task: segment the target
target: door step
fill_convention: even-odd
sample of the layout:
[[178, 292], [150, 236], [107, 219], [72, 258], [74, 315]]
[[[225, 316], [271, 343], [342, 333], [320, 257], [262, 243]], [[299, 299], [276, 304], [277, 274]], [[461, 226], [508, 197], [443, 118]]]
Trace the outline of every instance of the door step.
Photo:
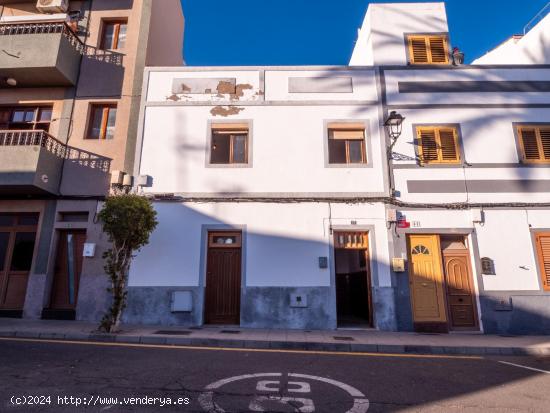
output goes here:
[[76, 314], [75, 310], [65, 310], [47, 309], [43, 309], [41, 318], [47, 320], [75, 320], [76, 318]]

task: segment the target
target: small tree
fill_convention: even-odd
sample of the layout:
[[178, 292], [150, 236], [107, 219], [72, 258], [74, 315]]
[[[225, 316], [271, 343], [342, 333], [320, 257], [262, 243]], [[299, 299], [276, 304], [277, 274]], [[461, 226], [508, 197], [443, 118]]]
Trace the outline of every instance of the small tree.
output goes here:
[[103, 225], [103, 230], [108, 236], [112, 246], [103, 255], [105, 262], [104, 268], [112, 285], [107, 289], [112, 295], [112, 305], [101, 321], [100, 329], [106, 332], [117, 331], [122, 313], [126, 305], [127, 291], [127, 283], [130, 265], [136, 251], [148, 244], [150, 235], [157, 226], [156, 212], [148, 198], [130, 193], [108, 197], [103, 208], [98, 216]]

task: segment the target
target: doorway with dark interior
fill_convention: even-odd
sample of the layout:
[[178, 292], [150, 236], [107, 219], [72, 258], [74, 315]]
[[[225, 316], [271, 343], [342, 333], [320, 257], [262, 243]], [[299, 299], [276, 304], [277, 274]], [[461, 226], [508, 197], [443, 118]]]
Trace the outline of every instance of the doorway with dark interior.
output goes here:
[[334, 244], [337, 321], [337, 327], [342, 328], [365, 328], [372, 327], [372, 314], [371, 285], [369, 266], [368, 233], [364, 232], [336, 232]]

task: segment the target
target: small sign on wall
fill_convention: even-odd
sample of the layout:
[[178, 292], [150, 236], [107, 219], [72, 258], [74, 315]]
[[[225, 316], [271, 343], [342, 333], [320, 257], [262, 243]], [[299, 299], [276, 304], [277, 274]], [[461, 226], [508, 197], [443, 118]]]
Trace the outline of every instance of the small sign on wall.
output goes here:
[[93, 258], [95, 255], [96, 244], [94, 243], [86, 243], [84, 244], [83, 253], [83, 257]]
[[496, 275], [495, 267], [494, 262], [491, 258], [486, 257], [482, 257], [481, 260], [482, 274], [485, 275]]

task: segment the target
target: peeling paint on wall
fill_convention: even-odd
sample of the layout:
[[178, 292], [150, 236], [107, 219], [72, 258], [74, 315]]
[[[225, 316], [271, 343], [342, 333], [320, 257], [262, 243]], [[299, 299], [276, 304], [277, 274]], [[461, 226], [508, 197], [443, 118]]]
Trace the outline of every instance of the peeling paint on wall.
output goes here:
[[238, 114], [245, 109], [245, 108], [233, 106], [226, 106], [228, 107], [221, 106], [217, 106], [213, 108], [212, 108], [210, 112], [213, 116], [220, 116], [225, 117]]
[[254, 89], [253, 88], [253, 86], [249, 84], [238, 84], [235, 89], [235, 93], [232, 95], [231, 99], [234, 100], [240, 100], [238, 99], [244, 96], [244, 90]]
[[225, 81], [220, 81], [217, 86], [217, 90], [218, 94], [232, 94], [236, 93], [236, 88], [234, 83], [233, 82]]

